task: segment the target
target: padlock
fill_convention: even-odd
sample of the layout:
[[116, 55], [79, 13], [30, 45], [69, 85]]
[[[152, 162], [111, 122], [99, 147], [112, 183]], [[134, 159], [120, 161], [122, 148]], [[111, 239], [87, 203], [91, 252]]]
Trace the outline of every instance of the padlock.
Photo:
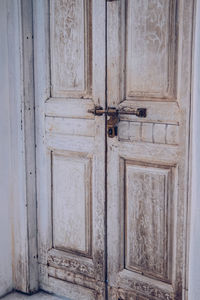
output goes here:
[[116, 115], [111, 115], [108, 121], [107, 122], [107, 131], [108, 137], [112, 138], [116, 136], [117, 136], [117, 125], [119, 121], [119, 119], [118, 114], [114, 114]]

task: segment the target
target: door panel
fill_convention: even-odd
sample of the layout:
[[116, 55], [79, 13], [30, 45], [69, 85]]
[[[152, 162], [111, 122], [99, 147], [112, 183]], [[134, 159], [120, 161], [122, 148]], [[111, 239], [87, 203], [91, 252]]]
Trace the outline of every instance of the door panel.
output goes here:
[[53, 246], [56, 249], [62, 249], [68, 251], [72, 251], [80, 252], [80, 254], [89, 255], [91, 254], [91, 182], [91, 158], [82, 156], [70, 154], [62, 154], [54, 152], [52, 160], [52, 170], [53, 176], [52, 189], [53, 191], [52, 200]]
[[[109, 299], [117, 300], [121, 299], [147, 300], [168, 299], [183, 299], [185, 290], [184, 274], [185, 264], [186, 231], [185, 231], [187, 212], [187, 183], [190, 95], [192, 20], [193, 1], [178, 1], [152, 0], [136, 1], [129, 0], [107, 2], [107, 74], [108, 106], [126, 110], [127, 114], [119, 114], [118, 137], [108, 138], [107, 180], [108, 184], [108, 279]], [[147, 118], [141, 118], [127, 113], [136, 108], [147, 108]]]
[[126, 98], [130, 97], [151, 98], [156, 98], [160, 99], [165, 98], [169, 99], [174, 98], [175, 86], [174, 76], [176, 65], [174, 64], [175, 60], [175, 52], [176, 46], [175, 41], [176, 29], [175, 24], [176, 0], [158, 1], [146, 1], [128, 0], [126, 3], [126, 12], [127, 16], [126, 23], [126, 44], [127, 48], [126, 63]]
[[52, 96], [59, 97], [79, 97], [91, 94], [91, 89], [92, 77], [91, 78], [92, 69], [92, 1], [76, 0], [78, 1], [50, 1], [50, 11], [51, 15], [50, 20], [50, 42], [51, 64], [51, 82]]
[[136, 271], [162, 279], [167, 281], [171, 281], [171, 261], [168, 254], [172, 248], [170, 244], [172, 240], [171, 230], [172, 220], [171, 211], [173, 215], [172, 202], [173, 193], [172, 186], [172, 180], [171, 175], [172, 171], [170, 167], [140, 163], [138, 165], [137, 162], [125, 160], [123, 163], [125, 177], [123, 180], [125, 184], [124, 190], [125, 194], [124, 204], [125, 204], [125, 259], [125, 269], [132, 271]]
[[72, 299], [104, 299], [105, 265], [104, 243], [105, 169], [105, 117], [96, 117], [87, 111], [97, 105], [105, 106], [105, 2], [97, 0], [90, 1], [46, 0], [34, 0], [35, 64], [36, 104], [37, 176], [38, 222], [38, 234], [40, 287], [50, 292], [54, 292]]

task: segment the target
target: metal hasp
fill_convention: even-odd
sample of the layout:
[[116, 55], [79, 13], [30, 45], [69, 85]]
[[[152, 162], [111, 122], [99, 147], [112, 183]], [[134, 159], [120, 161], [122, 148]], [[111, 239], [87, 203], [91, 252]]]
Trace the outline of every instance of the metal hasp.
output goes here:
[[118, 123], [120, 120], [120, 115], [124, 115], [127, 114], [131, 115], [135, 115], [140, 118], [145, 118], [147, 115], [147, 109], [145, 108], [139, 108], [135, 109], [125, 108], [118, 109], [114, 107], [109, 107], [106, 109], [104, 109], [100, 106], [95, 106], [95, 108], [93, 109], [88, 110], [88, 112], [92, 113], [97, 116], [101, 116], [104, 114], [110, 117], [107, 122], [107, 133], [110, 138], [117, 136], [117, 127]]

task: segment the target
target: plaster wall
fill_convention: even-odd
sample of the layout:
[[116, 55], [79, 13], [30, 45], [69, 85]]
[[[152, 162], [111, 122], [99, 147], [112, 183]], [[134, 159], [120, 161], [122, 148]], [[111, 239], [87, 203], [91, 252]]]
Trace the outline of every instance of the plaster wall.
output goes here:
[[12, 195], [10, 178], [11, 172], [11, 158], [10, 117], [9, 90], [9, 79], [8, 64], [9, 56], [8, 58], [7, 24], [7, 20], [6, 5], [7, 0], [1, 0], [0, 3], [0, 142], [1, 140], [0, 147], [0, 296], [8, 292], [12, 289], [12, 259], [11, 236], [11, 193]]
[[200, 170], [199, 166], [200, 160], [200, 1], [198, 0], [196, 2], [196, 20], [194, 41], [195, 49], [194, 47], [193, 66], [193, 107], [192, 142], [192, 195], [191, 218], [190, 240], [189, 259], [189, 293], [188, 300], [199, 300], [200, 298], [200, 236]]

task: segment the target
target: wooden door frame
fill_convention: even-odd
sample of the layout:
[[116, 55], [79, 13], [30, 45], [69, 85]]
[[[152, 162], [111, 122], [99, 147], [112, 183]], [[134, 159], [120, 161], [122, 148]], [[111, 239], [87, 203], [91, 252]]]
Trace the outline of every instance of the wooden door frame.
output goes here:
[[200, 263], [198, 257], [200, 250], [200, 240], [199, 236], [200, 222], [200, 204], [199, 200], [200, 194], [199, 178], [200, 158], [200, 142], [198, 137], [200, 128], [200, 122], [199, 118], [200, 112], [200, 105], [199, 101], [200, 97], [200, 2], [196, 0], [194, 6], [193, 42], [192, 69], [191, 98], [191, 115], [190, 130], [191, 134], [190, 145], [190, 159], [189, 182], [188, 212], [188, 226], [187, 231], [188, 231], [186, 265], [187, 265], [186, 274], [187, 299], [195, 300], [200, 298], [200, 292], [198, 286], [199, 281], [200, 277]]
[[[9, 41], [8, 40], [10, 62], [9, 63], [11, 75], [10, 80], [10, 91], [11, 95], [10, 106], [10, 111], [12, 115], [11, 126], [12, 130], [12, 139], [13, 151], [12, 155], [13, 177], [14, 184], [13, 184], [12, 227], [13, 255], [13, 274], [14, 288], [26, 293], [31, 293], [38, 290], [37, 249], [37, 222], [36, 209], [35, 164], [35, 129], [34, 106], [34, 90], [33, 69], [34, 59], [32, 38], [33, 34], [32, 10], [32, 0], [17, 0], [15, 5], [9, 0], [8, 8], [11, 20], [8, 33]], [[193, 71], [191, 75], [192, 83], [191, 110], [191, 114], [194, 118], [190, 123], [191, 127], [190, 158], [189, 164], [190, 168], [189, 186], [195, 186], [197, 177], [194, 168], [198, 169], [200, 164], [200, 160], [197, 153], [200, 152], [200, 146], [194, 144], [194, 135], [197, 131], [199, 125], [195, 118], [195, 113], [199, 109], [197, 98], [199, 72], [197, 70], [197, 66], [200, 66], [200, 55], [193, 55]], [[188, 199], [187, 242], [186, 262], [185, 299], [187, 299], [188, 281], [190, 289], [194, 288], [192, 277], [188, 280], [188, 275], [193, 276], [194, 267], [191, 255], [194, 254], [200, 241], [194, 240], [193, 235], [189, 233], [197, 226], [190, 217], [191, 211], [195, 213], [196, 194], [192, 193], [192, 189], [190, 187]], [[199, 24], [200, 14], [200, 9], [196, 9], [198, 1], [194, 0], [194, 10], [193, 27], [195, 28], [192, 49], [193, 54], [199, 51], [198, 45], [200, 42], [200, 28]]]
[[9, 76], [10, 108], [11, 143], [12, 151], [11, 155], [12, 185], [11, 187], [12, 193], [11, 205], [12, 209], [11, 213], [12, 251], [13, 288], [24, 293], [35, 293], [38, 289], [37, 252], [36, 204], [35, 169], [35, 146], [34, 101], [33, 61], [32, 0], [8, 0], [6, 13], [8, 20], [8, 34]]

